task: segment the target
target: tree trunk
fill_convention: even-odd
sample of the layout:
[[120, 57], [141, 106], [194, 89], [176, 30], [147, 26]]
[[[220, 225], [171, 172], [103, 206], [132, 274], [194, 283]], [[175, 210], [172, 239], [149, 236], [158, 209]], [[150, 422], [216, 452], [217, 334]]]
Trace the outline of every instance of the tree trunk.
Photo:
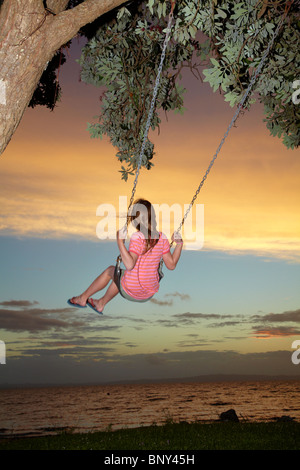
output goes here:
[[114, 8], [122, 4], [125, 0], [86, 0], [81, 4], [70, 10], [65, 10], [69, 0], [48, 0], [47, 5], [49, 9], [45, 9], [42, 0], [4, 0], [0, 12], [0, 155], [3, 153], [17, 128], [36, 88], [43, 71], [59, 47], [73, 38], [81, 27]]

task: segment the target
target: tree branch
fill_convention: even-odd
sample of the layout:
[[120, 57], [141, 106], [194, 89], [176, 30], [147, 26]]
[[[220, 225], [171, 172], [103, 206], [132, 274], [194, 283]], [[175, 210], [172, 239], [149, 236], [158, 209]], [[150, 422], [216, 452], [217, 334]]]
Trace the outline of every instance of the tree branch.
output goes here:
[[47, 6], [50, 10], [56, 14], [58, 14], [65, 10], [68, 4], [68, 0], [47, 0], [46, 2]]
[[53, 42], [54, 50], [56, 50], [62, 45], [66, 43], [76, 35], [80, 28], [93, 21], [104, 14], [126, 2], [126, 0], [86, 0], [74, 8], [60, 13], [51, 19], [51, 23], [49, 22], [47, 30], [49, 35], [55, 38]]

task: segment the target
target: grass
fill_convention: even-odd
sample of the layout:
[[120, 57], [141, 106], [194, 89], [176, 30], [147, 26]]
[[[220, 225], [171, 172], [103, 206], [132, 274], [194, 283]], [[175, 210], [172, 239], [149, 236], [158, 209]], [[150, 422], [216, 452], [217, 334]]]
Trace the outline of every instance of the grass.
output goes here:
[[4, 439], [0, 440], [0, 450], [146, 450], [178, 450], [296, 450], [300, 450], [300, 422], [248, 423], [215, 422], [210, 424], [206, 423], [171, 423], [160, 426], [155, 425], [147, 427], [80, 434], [74, 433], [64, 433], [54, 436], [40, 437], [36, 438]]

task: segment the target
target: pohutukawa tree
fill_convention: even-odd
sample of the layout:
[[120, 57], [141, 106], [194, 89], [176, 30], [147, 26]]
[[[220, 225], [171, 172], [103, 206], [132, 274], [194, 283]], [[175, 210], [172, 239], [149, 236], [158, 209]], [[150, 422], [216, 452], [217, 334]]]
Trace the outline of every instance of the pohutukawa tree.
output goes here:
[[[136, 168], [136, 155], [139, 150], [159, 63], [171, 1], [167, 0], [130, 1], [125, 3], [119, 0], [102, 1], [92, 0], [54, 1], [4, 0], [0, 13], [1, 48], [0, 53], [1, 70], [0, 80], [6, 83], [6, 105], [0, 104], [0, 117], [3, 128], [2, 152], [11, 137], [28, 105], [44, 104], [53, 109], [55, 102], [47, 100], [47, 89], [54, 86], [58, 89], [56, 81], [48, 77], [58, 65], [57, 51], [80, 30], [91, 39], [83, 49], [80, 61], [82, 69], [81, 80], [101, 87], [101, 107], [98, 120], [88, 126], [92, 137], [108, 136], [117, 150], [117, 156], [122, 164], [121, 173], [125, 180]], [[292, 99], [298, 89], [299, 39], [299, 2], [276, 0], [176, 0], [171, 34], [151, 124], [152, 129], [159, 128], [161, 111], [168, 112], [172, 110], [182, 113], [184, 109], [184, 89], [180, 82], [182, 67], [188, 67], [192, 73], [208, 82], [214, 91], [220, 91], [230, 106], [235, 107], [242, 97], [281, 18], [285, 14], [285, 20], [256, 84], [255, 91], [243, 105], [246, 110], [257, 100], [263, 103], [265, 111], [264, 120], [271, 134], [280, 138], [286, 147], [293, 149], [300, 145], [299, 118], [300, 109], [299, 100]], [[152, 143], [148, 139], [143, 164], [149, 170], [154, 150]], [[91, 29], [81, 27], [101, 16]], [[57, 99], [60, 93], [54, 93], [52, 88], [51, 96]], [[49, 69], [42, 74], [49, 60]]]

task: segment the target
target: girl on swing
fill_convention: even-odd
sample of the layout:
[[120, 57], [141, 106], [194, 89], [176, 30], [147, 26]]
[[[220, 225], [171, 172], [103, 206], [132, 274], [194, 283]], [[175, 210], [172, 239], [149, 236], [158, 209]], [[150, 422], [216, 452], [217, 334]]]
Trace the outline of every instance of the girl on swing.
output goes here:
[[[125, 227], [117, 232], [117, 241], [121, 257], [124, 265], [126, 269], [118, 272], [113, 265], [104, 270], [81, 295], [68, 300], [69, 305], [76, 307], [85, 307], [87, 305], [101, 315], [106, 304], [120, 292], [122, 296], [130, 300], [140, 302], [144, 302], [150, 299], [159, 289], [159, 278], [158, 269], [161, 258], [168, 270], [174, 270], [177, 264], [181, 254], [183, 243], [182, 239], [177, 234], [173, 234], [172, 239], [176, 244], [175, 250], [171, 254], [169, 241], [164, 234], [156, 231], [156, 220], [153, 207], [149, 201], [142, 199], [138, 199], [133, 206], [128, 219], [137, 230], [131, 237], [128, 251], [125, 246], [126, 231]], [[111, 280], [112, 281], [103, 297], [97, 300], [91, 297], [97, 292], [105, 288]]]

